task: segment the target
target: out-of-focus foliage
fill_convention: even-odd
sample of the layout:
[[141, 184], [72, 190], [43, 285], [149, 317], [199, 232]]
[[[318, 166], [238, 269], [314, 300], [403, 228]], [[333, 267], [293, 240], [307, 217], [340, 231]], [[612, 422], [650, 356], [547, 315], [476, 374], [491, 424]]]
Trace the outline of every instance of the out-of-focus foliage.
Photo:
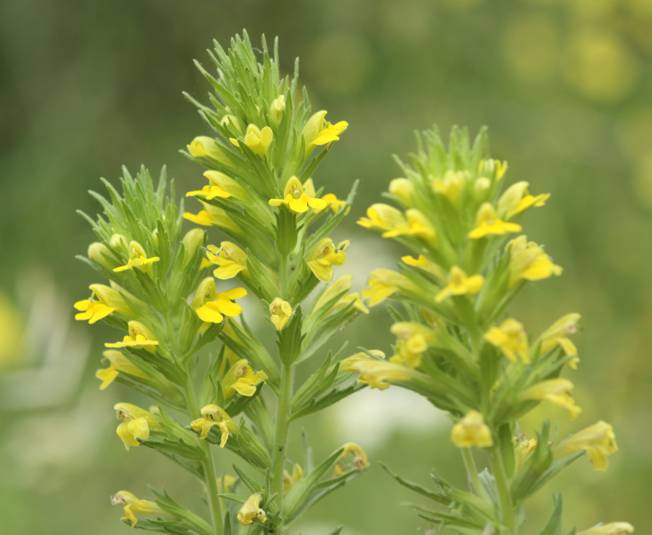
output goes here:
[[[322, 167], [322, 181], [343, 192], [358, 177], [362, 182], [349, 225], [396, 174], [389, 154], [407, 152], [413, 144], [411, 131], [437, 122], [444, 132], [454, 123], [490, 127], [494, 156], [510, 158], [510, 175], [553, 195], [545, 215], [531, 214], [529, 231], [565, 269], [565, 277], [528, 292], [515, 312], [536, 329], [561, 310], [581, 311], [585, 330], [575, 339], [587, 366], [578, 377], [576, 397], [585, 409], [579, 425], [602, 417], [615, 425], [621, 450], [606, 474], [594, 475], [588, 466], [575, 465], [559, 483], [566, 496], [568, 524], [585, 526], [595, 518], [624, 518], [644, 529], [648, 519], [647, 490], [652, 471], [651, 432], [647, 430], [652, 399], [652, 288], [648, 275], [652, 252], [648, 229], [652, 223], [652, 33], [652, 6], [648, 0], [440, 0], [295, 2], [254, 0], [177, 2], [156, 0], [60, 3], [31, 0], [0, 3], [0, 217], [1, 369], [22, 372], [42, 366], [43, 355], [31, 353], [28, 332], [65, 340], [66, 323], [50, 319], [61, 314], [43, 304], [49, 285], [27, 273], [45, 272], [66, 304], [91, 282], [81, 264], [71, 268], [73, 255], [83, 251], [91, 233], [73, 210], [95, 210], [84, 190], [97, 185], [97, 176], [117, 177], [120, 165], [167, 165], [183, 191], [199, 180], [197, 169], [176, 152], [201, 125], [180, 94], [181, 87], [200, 97], [205, 88], [188, 57], [200, 57], [213, 36], [222, 41], [245, 26], [252, 34], [280, 35], [286, 71], [297, 54], [304, 58], [303, 80], [311, 87], [316, 106], [331, 109], [352, 124], [335, 157]], [[137, 450], [128, 463], [105, 415], [93, 375], [105, 334], [98, 331], [83, 382], [62, 399], [52, 380], [53, 404], [24, 411], [0, 409], [0, 532], [72, 534], [124, 534], [107, 502], [113, 489], [149, 481], [158, 486], [175, 477], [181, 493], [185, 476]], [[433, 432], [411, 414], [430, 408], [407, 403], [402, 414], [392, 406], [380, 422], [353, 397], [307, 431], [313, 444], [351, 438], [369, 449], [371, 460], [386, 460], [396, 471], [425, 483], [424, 465], [448, 466], [448, 422]], [[337, 507], [349, 533], [411, 533], [417, 528], [411, 513], [397, 505], [409, 496], [376, 467], [354, 489], [324, 501], [306, 518], [304, 533], [329, 533], [331, 508]], [[363, 272], [391, 260], [362, 232], [347, 228], [341, 234], [354, 237], [350, 263]], [[390, 322], [380, 311], [349, 333], [352, 345], [389, 345], [378, 336]], [[61, 377], [84, 361], [84, 352], [61, 349]], [[533, 504], [532, 522], [550, 508], [546, 499]], [[382, 393], [360, 403], [383, 403]], [[454, 471], [443, 476], [453, 479], [463, 477]]]

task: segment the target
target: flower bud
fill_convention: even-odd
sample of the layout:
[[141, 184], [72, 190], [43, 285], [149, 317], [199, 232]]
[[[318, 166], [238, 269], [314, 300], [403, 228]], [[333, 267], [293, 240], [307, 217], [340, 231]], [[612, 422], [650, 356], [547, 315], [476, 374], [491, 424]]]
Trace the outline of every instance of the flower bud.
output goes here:
[[291, 305], [286, 301], [279, 297], [277, 297], [271, 302], [269, 306], [270, 318], [276, 330], [281, 331], [284, 329], [292, 315], [293, 311]]
[[406, 178], [396, 178], [391, 181], [389, 187], [389, 192], [401, 202], [405, 206], [411, 206], [414, 194], [414, 186], [410, 180]]
[[205, 239], [205, 233], [202, 229], [194, 228], [186, 233], [182, 240], [183, 254], [183, 266], [187, 266], [190, 261], [195, 257], [198, 249], [204, 245]]
[[280, 95], [271, 102], [270, 108], [270, 114], [273, 125], [277, 125], [281, 122], [286, 106], [286, 102], [285, 95]]
[[227, 155], [220, 145], [216, 141], [216, 140], [207, 136], [198, 136], [193, 139], [187, 147], [189, 154], [194, 158], [202, 158], [210, 160], [216, 163], [229, 163], [230, 161]]
[[110, 271], [114, 267], [115, 261], [109, 248], [104, 243], [98, 242], [94, 242], [89, 245], [87, 252], [87, 255], [90, 260]]

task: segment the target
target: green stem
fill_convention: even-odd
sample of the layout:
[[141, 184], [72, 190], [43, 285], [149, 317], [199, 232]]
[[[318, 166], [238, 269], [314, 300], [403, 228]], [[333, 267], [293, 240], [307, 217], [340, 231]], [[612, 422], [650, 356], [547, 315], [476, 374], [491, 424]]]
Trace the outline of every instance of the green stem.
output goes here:
[[498, 448], [494, 448], [492, 452], [492, 467], [496, 481], [498, 491], [500, 500], [501, 520], [510, 535], [516, 535], [517, 533], [514, 518], [514, 508], [512, 500], [507, 476], [501, 453]]
[[[219, 495], [219, 490], [217, 485], [215, 465], [211, 449], [209, 443], [205, 440], [199, 440], [200, 444], [204, 454], [204, 460], [202, 464], [204, 475], [204, 479], [213, 528], [216, 535], [223, 535], [223, 517]], [[196, 398], [194, 386], [189, 372], [186, 388], [186, 397], [191, 418], [195, 418], [199, 416], [199, 407]]]
[[470, 448], [462, 448], [460, 449], [467, 475], [473, 489], [478, 496], [484, 496], [485, 492], [478, 475], [478, 470], [472, 453]]

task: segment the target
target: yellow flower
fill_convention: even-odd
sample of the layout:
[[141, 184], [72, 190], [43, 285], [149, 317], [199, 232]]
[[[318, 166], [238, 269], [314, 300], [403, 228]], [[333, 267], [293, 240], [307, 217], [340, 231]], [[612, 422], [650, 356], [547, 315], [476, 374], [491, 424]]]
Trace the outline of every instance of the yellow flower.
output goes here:
[[250, 525], [256, 522], [263, 524], [267, 521], [267, 516], [265, 512], [261, 507], [262, 497], [260, 494], [256, 493], [249, 496], [240, 509], [237, 514], [237, 518], [241, 525]]
[[196, 224], [203, 226], [216, 226], [235, 234], [241, 234], [240, 228], [238, 226], [224, 209], [201, 202], [204, 208], [195, 214], [188, 212], [184, 212], [183, 218]]
[[446, 275], [444, 271], [436, 264], [428, 259], [423, 255], [419, 255], [418, 257], [414, 257], [407, 255], [402, 257], [401, 256], [401, 261], [408, 266], [417, 268], [427, 272], [433, 275], [439, 279], [443, 279]]
[[390, 238], [404, 236], [412, 236], [421, 237], [427, 239], [431, 239], [435, 238], [436, 234], [434, 229], [425, 215], [416, 209], [408, 209], [405, 214], [405, 218], [404, 222], [385, 231], [382, 236], [386, 238]]
[[459, 421], [453, 427], [451, 433], [451, 440], [458, 448], [466, 448], [475, 447], [484, 448], [491, 447], [493, 444], [490, 428], [485, 424], [482, 414], [472, 409]]
[[115, 289], [105, 285], [99, 284], [93, 284], [89, 286], [92, 293], [89, 299], [77, 301], [73, 306], [78, 312], [75, 316], [75, 320], [82, 321], [87, 321], [91, 325], [117, 311], [124, 312], [128, 310], [126, 303], [120, 293]]
[[468, 236], [472, 239], [480, 239], [492, 235], [502, 235], [521, 231], [522, 227], [518, 224], [504, 221], [498, 217], [493, 207], [490, 203], [484, 203], [480, 208], [476, 217], [476, 225], [474, 229], [469, 232]]
[[348, 122], [344, 121], [340, 121], [334, 124], [328, 122], [325, 118], [328, 112], [324, 110], [320, 110], [312, 115], [307, 122], [302, 132], [306, 151], [307, 154], [315, 147], [329, 144], [340, 139], [340, 135], [348, 128]]
[[408, 178], [394, 178], [389, 185], [389, 193], [395, 197], [403, 206], [410, 206], [413, 202], [415, 191], [414, 185]]
[[341, 361], [340, 370], [344, 372], [350, 372], [357, 373], [359, 382], [373, 388], [381, 390], [388, 388], [391, 383], [404, 381], [410, 378], [411, 372], [410, 368], [402, 365], [384, 360], [384, 353], [377, 351], [372, 351], [371, 354], [378, 358], [370, 357], [367, 353], [361, 352], [346, 358]]
[[267, 153], [273, 139], [273, 131], [268, 125], [260, 129], [254, 124], [249, 124], [247, 127], [244, 138], [244, 144], [254, 153], [263, 157]]
[[576, 417], [581, 412], [581, 408], [578, 406], [570, 393], [574, 387], [572, 382], [563, 378], [556, 378], [554, 379], [546, 380], [538, 383], [530, 387], [522, 393], [522, 398], [526, 400], [548, 401], [553, 403], [568, 410], [572, 417]]
[[321, 200], [324, 201], [333, 213], [338, 213], [347, 206], [347, 202], [343, 200], [337, 198], [335, 194], [329, 193], [321, 197]]
[[224, 409], [214, 404], [209, 404], [201, 408], [201, 417], [192, 421], [190, 425], [192, 430], [199, 434], [200, 439], [206, 439], [213, 427], [217, 427], [220, 432], [220, 440], [219, 447], [224, 448], [228, 440], [229, 435], [235, 428], [234, 423]]
[[390, 362], [404, 365], [413, 368], [419, 367], [421, 363], [422, 355], [433, 342], [435, 338], [435, 334], [433, 330], [426, 326], [416, 322], [397, 322], [392, 325], [391, 332], [397, 339], [396, 348], [397, 353], [390, 358]]
[[608, 466], [608, 456], [618, 451], [615, 434], [611, 425], [603, 421], [598, 422], [576, 433], [563, 441], [560, 445], [561, 454], [567, 455], [579, 451], [586, 451], [593, 466], [597, 470], [605, 470]]
[[377, 229], [385, 231], [406, 225], [405, 217], [401, 211], [389, 205], [382, 203], [376, 203], [367, 208], [366, 217], [361, 218], [356, 222], [362, 227], [370, 229]]
[[[541, 353], [545, 354], [553, 350], [559, 346], [567, 356], [577, 357], [577, 349], [574, 343], [567, 336], [577, 333], [577, 324], [581, 318], [580, 314], [575, 313], [571, 313], [564, 316], [551, 325], [547, 330], [543, 332], [540, 338], [541, 344]], [[576, 368], [578, 359], [574, 358], [571, 362], [571, 367]]]
[[407, 277], [395, 271], [383, 268], [372, 270], [368, 282], [368, 287], [362, 293], [363, 297], [367, 299], [370, 306], [374, 306], [382, 302], [400, 290], [414, 290], [419, 291]]
[[156, 416], [151, 412], [129, 403], [118, 403], [113, 406], [117, 417], [121, 422], [116, 429], [116, 433], [128, 451], [130, 447], [137, 447], [143, 442], [149, 439], [151, 429], [156, 430], [159, 426]]
[[121, 352], [113, 350], [108, 350], [103, 353], [103, 357], [109, 361], [109, 367], [98, 369], [95, 375], [101, 381], [100, 390], [105, 390], [113, 383], [120, 373], [132, 376], [144, 378], [146, 375], [141, 369], [136, 366]]
[[122, 490], [114, 494], [111, 498], [111, 504], [114, 506], [118, 505], [123, 506], [123, 516], [122, 520], [129, 523], [132, 528], [136, 526], [138, 521], [137, 514], [162, 514], [163, 512], [155, 502], [138, 498], [132, 493], [128, 491]]
[[279, 297], [277, 297], [270, 303], [269, 307], [270, 319], [277, 331], [282, 331], [292, 316], [293, 311], [291, 305], [286, 301]]
[[218, 266], [213, 272], [213, 275], [220, 280], [227, 280], [235, 277], [247, 268], [247, 255], [242, 249], [235, 244], [229, 241], [222, 241], [219, 248], [214, 245], [208, 245], [206, 255], [207, 261]]
[[528, 190], [529, 186], [528, 182], [522, 181], [514, 184], [507, 189], [501, 196], [498, 202], [498, 212], [500, 216], [509, 219], [523, 212], [532, 207], [543, 207], [551, 194], [545, 194], [531, 195]]
[[446, 197], [453, 206], [458, 206], [464, 188], [467, 180], [469, 178], [467, 172], [448, 170], [443, 178], [435, 178], [432, 182], [432, 187], [435, 192]]
[[221, 162], [228, 162], [229, 159], [222, 147], [216, 142], [216, 140], [207, 136], [198, 136], [193, 139], [187, 147], [188, 153], [194, 158], [209, 158]]
[[516, 362], [519, 358], [523, 363], [530, 363], [527, 335], [521, 323], [513, 319], [506, 319], [499, 327], [492, 327], [485, 333], [484, 338], [490, 343], [501, 350], [504, 355], [512, 362]]
[[285, 95], [281, 94], [272, 101], [270, 105], [270, 116], [273, 124], [277, 125], [281, 122], [284, 112], [286, 108], [286, 100]]
[[143, 247], [137, 241], [131, 241], [129, 245], [129, 258], [126, 264], [121, 266], [116, 267], [112, 270], [115, 272], [121, 272], [137, 268], [146, 271], [144, 267], [157, 262], [160, 261], [160, 257], [156, 256], [152, 257], [148, 257]]
[[346, 260], [346, 256], [345, 251], [350, 242], [347, 240], [340, 242], [336, 247], [332, 239], [328, 238], [322, 238], [308, 255], [306, 259], [307, 264], [317, 279], [323, 282], [331, 281], [333, 275], [333, 266], [341, 266]]
[[245, 288], [233, 288], [224, 292], [217, 292], [214, 278], [210, 277], [206, 277], [199, 285], [192, 302], [192, 306], [196, 314], [203, 322], [220, 324], [223, 320], [224, 316], [231, 317], [235, 317], [241, 314], [242, 310], [241, 306], [233, 301], [247, 295]]
[[554, 275], [557, 276], [562, 273], [562, 268], [554, 264], [549, 256], [544, 251], [542, 247], [533, 242], [528, 242], [526, 236], [519, 236], [508, 243], [507, 248], [510, 254], [509, 266], [510, 276], [510, 286], [513, 286], [521, 280], [535, 281], [545, 279]]
[[349, 442], [342, 445], [342, 451], [339, 456], [334, 468], [335, 476], [340, 476], [347, 472], [353, 470], [361, 472], [369, 466], [368, 456], [362, 447], [357, 444], [352, 442]]
[[629, 522], [613, 522], [615, 523], [603, 524], [599, 524], [589, 529], [578, 532], [577, 535], [628, 535], [634, 532], [634, 528]]
[[128, 333], [121, 342], [105, 343], [105, 347], [117, 349], [122, 348], [144, 348], [153, 352], [155, 347], [159, 345], [159, 343], [154, 337], [150, 330], [143, 324], [137, 321], [128, 321]]
[[484, 277], [480, 275], [467, 276], [465, 272], [457, 266], [453, 266], [448, 277], [448, 284], [438, 292], [435, 298], [436, 303], [440, 303], [452, 296], [471, 295], [477, 294], [481, 289], [484, 283]]
[[254, 371], [246, 359], [240, 359], [234, 363], [224, 377], [222, 382], [224, 387], [224, 394], [226, 399], [230, 398], [236, 393], [242, 396], [248, 397], [252, 397], [256, 392], [258, 385], [266, 380], [268, 375], [263, 371]]
[[293, 466], [292, 472], [291, 474], [284, 470], [283, 477], [283, 493], [286, 494], [296, 483], [302, 479], [304, 475], [304, 471], [300, 465], [295, 463]]
[[287, 182], [284, 191], [284, 198], [273, 198], [269, 200], [269, 205], [275, 207], [284, 205], [293, 212], [300, 214], [304, 213], [311, 209], [316, 212], [320, 212], [328, 206], [328, 202], [315, 196], [314, 186], [309, 178], [302, 186], [300, 181], [296, 176], [292, 176]]
[[227, 199], [233, 197], [239, 200], [244, 200], [246, 197], [246, 193], [238, 183], [227, 175], [218, 171], [212, 170], [203, 172], [203, 176], [208, 180], [209, 184], [198, 190], [191, 191], [186, 193], [186, 197], [200, 197], [206, 200], [211, 200], [215, 198]]

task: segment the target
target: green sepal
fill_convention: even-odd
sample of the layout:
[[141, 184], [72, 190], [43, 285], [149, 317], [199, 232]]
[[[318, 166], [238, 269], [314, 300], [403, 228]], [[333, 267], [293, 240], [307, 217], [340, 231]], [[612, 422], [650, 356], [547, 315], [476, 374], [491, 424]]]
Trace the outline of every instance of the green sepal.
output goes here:
[[277, 212], [276, 226], [277, 236], [277, 243], [279, 254], [286, 257], [294, 250], [297, 240], [297, 226], [296, 215], [284, 206], [281, 206]]
[[304, 337], [302, 333], [302, 311], [301, 307], [296, 307], [294, 313], [287, 326], [277, 334], [277, 342], [279, 354], [281, 359], [286, 366], [292, 365], [297, 360], [301, 353], [302, 344]]
[[553, 497], [553, 511], [548, 522], [539, 535], [562, 535], [562, 511], [563, 507], [562, 502], [562, 496], [556, 493]]

